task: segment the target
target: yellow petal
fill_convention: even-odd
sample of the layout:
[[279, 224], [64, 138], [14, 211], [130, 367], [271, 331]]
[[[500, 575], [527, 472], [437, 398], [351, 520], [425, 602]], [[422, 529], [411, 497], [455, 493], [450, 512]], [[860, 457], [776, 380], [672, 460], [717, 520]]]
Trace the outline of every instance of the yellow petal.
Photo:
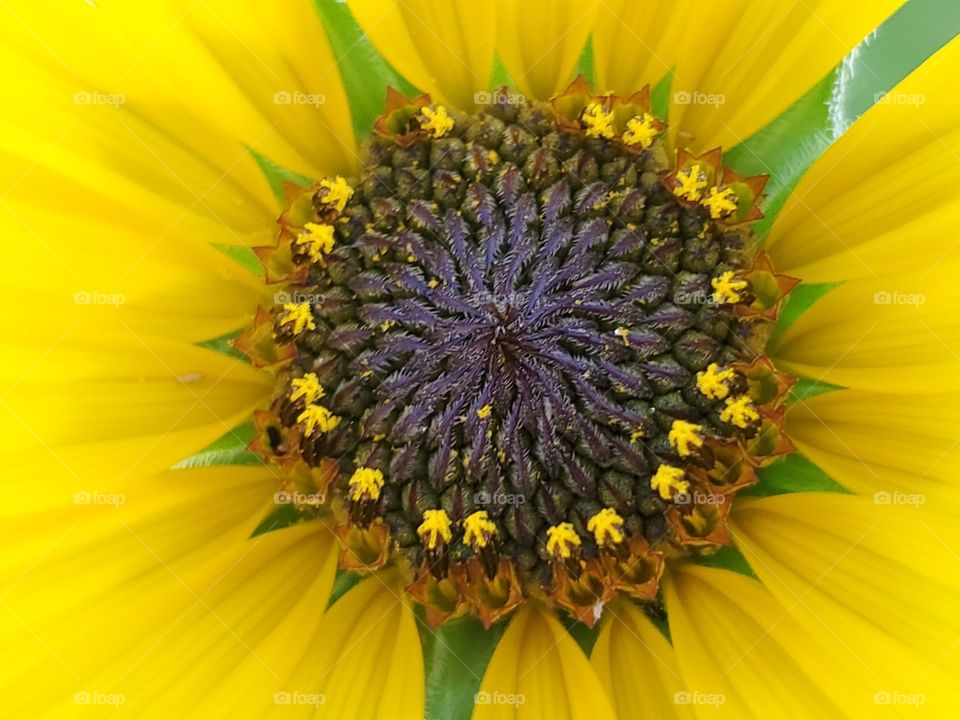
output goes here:
[[600, 632], [590, 658], [591, 663], [613, 703], [618, 716], [624, 718], [685, 718], [693, 716], [690, 706], [676, 703], [676, 693], [684, 691], [672, 646], [636, 605], [627, 601], [619, 601], [606, 606]]
[[955, 650], [960, 633], [956, 610], [960, 597], [960, 577], [952, 570], [957, 562], [958, 532], [956, 522], [911, 507], [875, 504], [871, 498], [833, 494], [800, 494], [782, 495], [736, 505], [732, 524], [737, 544], [767, 588], [812, 635], [836, 639], [840, 660], [848, 665], [850, 676], [866, 673], [874, 692], [918, 694], [925, 696], [924, 712], [939, 718], [955, 711], [955, 681], [960, 661]]
[[[874, 706], [869, 674], [858, 668], [846, 669], [837, 655], [844, 650], [823, 628], [813, 635], [795, 620], [792, 606], [782, 604], [758, 582], [739, 573], [700, 566], [686, 566], [672, 571], [665, 591], [672, 638], [685, 685], [676, 702], [693, 707], [698, 717], [745, 718], [792, 717], [867, 717]], [[845, 652], [842, 661], [849, 662]]]
[[522, 2], [499, 0], [498, 10], [497, 49], [512, 79], [526, 95], [540, 99], [547, 99], [565, 89], [573, 79], [576, 65], [591, 30], [601, 3], [597, 0], [526, 0]]
[[276, 480], [271, 473], [247, 468], [172, 471], [128, 486], [119, 506], [90, 503], [4, 522], [4, 546], [17, 548], [0, 562], [4, 601], [0, 606], [4, 710], [32, 717], [60, 717], [84, 703], [83, 696], [120, 695], [125, 709], [136, 715], [161, 717], [195, 708], [201, 701], [239, 705], [244, 717], [263, 716], [273, 705], [273, 694], [299, 658], [310, 651], [307, 640], [330, 593], [336, 562], [334, 537], [322, 523], [309, 523], [247, 539], [268, 505]]
[[787, 432], [802, 453], [850, 491], [877, 497], [877, 502], [915, 506], [922, 505], [942, 513], [955, 513], [960, 506], [960, 447], [956, 441], [957, 429], [960, 424], [960, 398], [955, 394], [895, 395], [857, 390], [842, 390], [817, 396], [791, 406], [787, 415]]
[[624, 93], [659, 81], [671, 67], [675, 67], [670, 114], [671, 129], [680, 143], [702, 151], [718, 145], [731, 148], [773, 119], [837, 64], [844, 55], [902, 4], [901, 0], [885, 0], [864, 5], [837, 3], [824, 0], [784, 5], [760, 0], [730, 0], [720, 3], [703, 3], [696, 0], [680, 0], [653, 8], [625, 1], [605, 4], [594, 35], [599, 87]]
[[424, 675], [420, 642], [414, 615], [408, 601], [403, 597], [400, 579], [388, 573], [368, 578], [339, 599], [324, 616], [311, 639], [311, 651], [293, 673], [285, 690], [291, 693], [317, 693], [324, 699], [319, 716], [333, 718], [369, 718], [373, 720], [421, 720], [424, 716]]
[[[117, 139], [136, 149], [138, 140], [151, 148], [154, 136], [174, 138], [199, 161], [244, 184], [258, 171], [243, 151], [248, 144], [283, 166], [300, 172], [341, 172], [355, 166], [350, 119], [336, 64], [310, 0], [295, 0], [276, 6], [215, 0], [202, 3], [150, 0], [134, 4], [107, 0], [95, 3], [65, 3], [54, 12], [32, 4], [19, 4], [16, 10], [5, 8], [3, 25], [9, 38], [10, 54], [25, 59], [34, 72], [14, 79], [7, 72], [5, 80], [36, 91], [40, 77], [56, 81], [60, 100], [54, 107], [78, 113], [116, 115], [121, 120], [135, 117], [146, 121], [122, 130]], [[162, 174], [164, 183], [176, 186], [177, 166], [158, 151], [172, 172]], [[118, 108], [98, 99], [97, 93], [123, 97]], [[152, 129], [154, 134], [141, 135], [141, 129]], [[178, 173], [188, 184], [193, 178]], [[57, 122], [44, 116], [43, 124]], [[209, 187], [194, 188], [199, 195]]]
[[632, 0], [605, 0], [599, 9], [593, 33], [597, 83], [599, 92], [611, 91], [626, 96], [647, 84], [654, 86], [675, 66], [677, 44], [690, 23], [698, 21], [699, 13], [691, 15], [682, 11], [687, 5], [683, 2], [657, 3], [639, 3]]
[[924, 268], [960, 254], [955, 230], [960, 201], [955, 189], [960, 181], [960, 108], [954, 101], [957, 71], [960, 67], [960, 43], [953, 41], [925, 62], [863, 116], [818, 159], [793, 192], [773, 227], [767, 244], [779, 269], [812, 282], [896, 273], [913, 268]]
[[512, 618], [491, 659], [477, 695], [472, 720], [503, 720], [515, 718], [519, 720], [611, 720], [616, 717], [600, 681], [580, 648], [551, 612], [533, 602], [527, 602]]
[[888, 393], [929, 393], [960, 390], [960, 325], [957, 321], [956, 309], [960, 303], [960, 285], [956, 281], [960, 260], [943, 262], [928, 269], [853, 280], [829, 292], [812, 306], [784, 335], [770, 353], [788, 373], [827, 381], [842, 386]]
[[349, 0], [348, 5], [363, 29], [381, 54], [411, 83], [432, 95], [434, 99], [464, 108], [473, 106], [475, 92], [488, 90], [493, 64], [496, 21], [495, 3], [473, 3], [467, 11], [462, 5], [435, 0]]
[[68, 503], [74, 491], [118, 483], [129, 476], [141, 476], [162, 470], [231, 430], [265, 399], [270, 387], [269, 377], [239, 360], [193, 346], [126, 333], [122, 335], [67, 335], [54, 345], [5, 344], [2, 371], [6, 391], [0, 403], [3, 431], [0, 455], [12, 478], [21, 472], [51, 484], [45, 494], [25, 485], [22, 502], [42, 506]]

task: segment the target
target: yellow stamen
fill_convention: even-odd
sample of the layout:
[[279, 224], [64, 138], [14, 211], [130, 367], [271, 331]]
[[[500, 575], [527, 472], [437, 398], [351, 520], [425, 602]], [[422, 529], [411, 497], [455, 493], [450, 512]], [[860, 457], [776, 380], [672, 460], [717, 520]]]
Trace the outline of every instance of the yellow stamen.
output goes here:
[[569, 559], [573, 554], [574, 550], [580, 547], [582, 542], [571, 523], [566, 522], [547, 528], [547, 541], [546, 546], [547, 552], [555, 557], [563, 559]]
[[695, 202], [701, 199], [703, 189], [707, 187], [707, 180], [699, 165], [694, 165], [690, 167], [681, 169], [676, 174], [676, 183], [673, 191], [676, 196], [691, 202]]
[[726, 401], [726, 406], [721, 412], [720, 417], [721, 421], [731, 424], [743, 429], [749, 428], [750, 426], [758, 421], [760, 417], [751, 400], [747, 395], [743, 395], [736, 398], [728, 398]]
[[594, 102], [589, 104], [583, 114], [583, 122], [586, 127], [586, 135], [589, 137], [610, 139], [614, 137], [614, 133], [613, 122], [614, 116], [613, 112], [606, 112], [601, 104]]
[[625, 131], [622, 136], [623, 142], [629, 146], [634, 146], [638, 145], [645, 150], [651, 146], [654, 139], [660, 132], [656, 126], [656, 119], [648, 113], [644, 113], [628, 120]]
[[617, 545], [624, 541], [623, 519], [613, 508], [604, 508], [592, 516], [587, 522], [587, 530], [594, 534], [597, 545], [602, 547], [608, 544]]
[[334, 180], [324, 179], [319, 182], [320, 187], [328, 191], [322, 195], [321, 200], [324, 204], [333, 206], [337, 212], [342, 212], [354, 191], [343, 177], [337, 176]]
[[304, 398], [304, 403], [308, 405], [315, 402], [318, 399], [324, 397], [325, 392], [315, 373], [311, 372], [306, 374], [300, 378], [294, 378], [291, 382], [291, 392], [289, 397], [291, 402], [294, 402], [301, 398]]
[[660, 465], [658, 469], [652, 478], [650, 484], [651, 488], [659, 493], [661, 498], [665, 500], [670, 500], [672, 495], [672, 489], [679, 493], [686, 493], [689, 488], [689, 483], [684, 480], [685, 474], [685, 470], [667, 465]]
[[740, 302], [743, 296], [741, 291], [747, 288], [748, 284], [747, 281], [735, 279], [733, 271], [726, 271], [719, 276], [712, 279], [711, 284], [714, 290], [713, 299], [717, 304], [734, 304]]
[[364, 467], [360, 467], [354, 472], [349, 481], [350, 499], [358, 502], [364, 500], [369, 500], [374, 501], [378, 499], [382, 488], [384, 484], [384, 476], [380, 470]]
[[420, 124], [421, 128], [429, 132], [433, 138], [441, 138], [454, 128], [455, 122], [449, 115], [446, 109], [443, 105], [436, 105], [435, 108], [427, 107], [422, 108]]
[[286, 303], [282, 306], [286, 314], [281, 318], [280, 323], [281, 326], [293, 324], [293, 333], [298, 336], [305, 329], [313, 331], [316, 327], [309, 303]]
[[331, 413], [329, 409], [320, 405], [314, 404], [310, 404], [297, 416], [297, 423], [304, 423], [304, 431], [306, 436], [311, 436], [317, 428], [321, 432], [329, 432], [339, 425], [341, 418]]
[[487, 404], [482, 407], [476, 411], [477, 417], [481, 419], [486, 419], [491, 416], [492, 410], [492, 406], [489, 404]]
[[701, 204], [709, 210], [710, 214], [713, 219], [721, 219], [729, 216], [737, 210], [737, 196], [733, 189], [729, 188], [722, 190], [716, 187], [712, 187], [709, 192], [709, 196], [702, 200]]
[[334, 233], [334, 226], [326, 224], [308, 223], [304, 227], [304, 231], [298, 235], [296, 241], [297, 245], [306, 245], [308, 249], [310, 259], [318, 263], [324, 255], [331, 252], [335, 244]]
[[417, 530], [418, 535], [422, 541], [426, 541], [427, 548], [434, 551], [441, 541], [447, 544], [452, 540], [451, 521], [445, 510], [441, 509], [430, 509], [423, 512], [423, 520]]
[[701, 394], [711, 399], [723, 399], [727, 397], [730, 391], [728, 384], [735, 379], [735, 373], [733, 369], [727, 368], [720, 370], [716, 363], [711, 363], [705, 370], [697, 373], [697, 387]]
[[696, 506], [693, 511], [684, 517], [686, 521], [695, 534], [699, 535], [703, 535], [708, 526], [708, 521]]
[[489, 542], [496, 534], [496, 525], [490, 520], [486, 511], [476, 511], [464, 520], [464, 542], [471, 547], [475, 549], [480, 549], [486, 547]]
[[704, 442], [703, 438], [701, 434], [703, 429], [701, 425], [687, 422], [683, 420], [674, 420], [668, 436], [668, 441], [677, 451], [681, 457], [687, 457], [691, 455], [695, 449], [702, 447]]

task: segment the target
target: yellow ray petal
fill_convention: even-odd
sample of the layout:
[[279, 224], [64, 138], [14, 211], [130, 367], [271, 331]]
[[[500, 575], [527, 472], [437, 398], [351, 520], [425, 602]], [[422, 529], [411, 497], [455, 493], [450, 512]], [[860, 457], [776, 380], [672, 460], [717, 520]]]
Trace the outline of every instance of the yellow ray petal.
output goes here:
[[595, 0], [531, 0], [523, 2], [500, 0], [498, 8], [497, 50], [513, 80], [526, 95], [544, 100], [566, 88], [572, 82], [575, 67], [602, 3]]
[[955, 228], [960, 201], [955, 190], [960, 180], [960, 109], [953, 100], [960, 59], [960, 43], [953, 41], [925, 62], [863, 116], [820, 157], [793, 192], [772, 229], [768, 244], [778, 268], [812, 282], [896, 273], [911, 268], [923, 268], [960, 254]]
[[863, 5], [822, 0], [799, 3], [771, 3], [764, 0], [736, 0], [705, 4], [687, 0], [676, 4], [677, 12], [691, 20], [676, 49], [676, 72], [672, 87], [674, 102], [670, 112], [671, 128], [676, 132], [679, 144], [703, 150], [718, 146], [733, 147], [777, 116], [841, 60], [844, 55], [902, 4], [902, 0], [884, 0]]
[[529, 601], [512, 618], [491, 659], [481, 684], [472, 720], [505, 720], [510, 717], [525, 720], [578, 720], [585, 718], [604, 720], [616, 717], [599, 679], [580, 648], [553, 615], [541, 606]]
[[138, 716], [162, 717], [213, 700], [240, 705], [246, 718], [271, 709], [279, 681], [310, 648], [307, 641], [330, 592], [336, 561], [334, 537], [322, 523], [309, 523], [247, 539], [263, 512], [277, 480], [261, 470], [231, 468], [171, 472], [126, 486], [125, 502], [118, 507], [83, 505], [67, 510], [28, 516], [4, 523], [5, 544], [17, 546], [17, 553], [5, 556], [0, 568], [4, 602], [0, 605], [4, 708], [34, 717], [60, 717], [75, 708], [75, 693], [121, 695], [124, 707]]
[[[298, 0], [271, 7], [219, 0], [197, 4], [184, 0], [129, 3], [106, 0], [95, 3], [66, 3], [53, 13], [39, 6], [24, 3], [5, 8], [3, 23], [12, 54], [25, 58], [35, 71], [10, 81], [36, 90], [36, 72], [42, 68], [57, 80], [64, 110], [76, 102], [73, 113], [112, 113], [123, 118], [138, 117], [159, 134], [174, 137], [201, 162], [232, 176], [235, 169], [246, 179], [257, 170], [241, 153], [247, 143], [287, 168], [311, 173], [345, 171], [355, 165], [350, 118], [336, 65], [311, 2]], [[99, 101], [97, 93], [122, 96], [119, 108]], [[120, 138], [136, 151], [137, 140], [128, 129]]]
[[424, 678], [421, 645], [412, 609], [403, 596], [399, 579], [388, 573], [366, 579], [337, 601], [324, 616], [312, 638], [313, 649], [291, 676], [285, 690], [290, 693], [315, 693], [324, 698], [319, 716], [333, 718], [368, 718], [374, 720], [421, 720], [424, 716]]
[[685, 566], [672, 572], [665, 589], [671, 634], [685, 685], [678, 702], [691, 706], [699, 717], [744, 718], [788, 717], [867, 717], [875, 707], [870, 674], [859, 667], [846, 668], [847, 655], [825, 630], [811, 635], [795, 618], [790, 605], [783, 605], [757, 581], [738, 573], [699, 566]]
[[619, 717], [684, 718], [693, 717], [691, 706], [676, 703], [676, 693], [683, 691], [683, 685], [670, 643], [637, 606], [628, 601], [619, 601], [606, 606], [604, 619], [590, 661], [613, 703]]
[[875, 692], [918, 694], [925, 696], [924, 712], [942, 718], [955, 711], [955, 680], [960, 662], [957, 651], [960, 629], [955, 610], [960, 599], [960, 578], [951, 570], [957, 563], [956, 548], [960, 547], [956, 523], [916, 508], [875, 504], [871, 498], [833, 494], [803, 494], [777, 496], [738, 504], [732, 517], [736, 542], [768, 590], [787, 607], [812, 636], [825, 635], [835, 639], [852, 674], [866, 672]]
[[493, 64], [496, 21], [495, 3], [474, 3], [466, 11], [463, 6], [439, 0], [349, 0], [348, 4], [358, 22], [380, 52], [406, 79], [438, 100], [464, 108], [474, 106], [474, 92], [488, 90]]
[[811, 398], [791, 406], [787, 414], [787, 430], [790, 437], [804, 454], [843, 486], [857, 493], [873, 496], [881, 503], [923, 505], [942, 513], [952, 513], [960, 509], [960, 449], [956, 440], [960, 419], [960, 398], [956, 394], [894, 395], [856, 390], [841, 390]]
[[925, 393], [954, 391], [960, 388], [960, 326], [956, 319], [956, 308], [960, 302], [960, 285], [956, 281], [960, 260], [943, 262], [928, 269], [853, 280], [831, 291], [811, 307], [784, 335], [771, 352], [783, 369], [793, 374], [820, 379], [842, 386], [889, 393]]
[[676, 46], [689, 23], [694, 22], [698, 16], [682, 12], [686, 3], [638, 3], [631, 0], [605, 0], [599, 9], [593, 33], [597, 83], [599, 92], [611, 91], [625, 96], [648, 84], [655, 86], [676, 64]]
[[[34, 197], [20, 197], [20, 187], [0, 207], [0, 233], [10, 240], [0, 272], [0, 279], [17, 309], [6, 316], [6, 332], [19, 338], [52, 342], [77, 325], [85, 332], [114, 329], [181, 339], [193, 342], [216, 337], [249, 323], [258, 303], [269, 301], [264, 283], [234, 260], [209, 245], [178, 236], [175, 230], [168, 236], [146, 232], [123, 217], [130, 212], [121, 201], [102, 198], [81, 210], [60, 203], [44, 207], [51, 186], [66, 194], [79, 205], [85, 195], [73, 184], [60, 183], [36, 187]], [[53, 177], [51, 173], [34, 171], [30, 178]]]
[[149, 474], [162, 470], [232, 429], [263, 401], [270, 389], [269, 376], [236, 359], [193, 346], [126, 333], [122, 334], [69, 334], [50, 345], [5, 344], [2, 369], [5, 391], [0, 400], [0, 414], [4, 431], [0, 448], [5, 466], [13, 473], [23, 472], [52, 484], [49, 493], [24, 493], [23, 502], [64, 504], [76, 490], [93, 489], [90, 483], [116, 483], [129, 475]]

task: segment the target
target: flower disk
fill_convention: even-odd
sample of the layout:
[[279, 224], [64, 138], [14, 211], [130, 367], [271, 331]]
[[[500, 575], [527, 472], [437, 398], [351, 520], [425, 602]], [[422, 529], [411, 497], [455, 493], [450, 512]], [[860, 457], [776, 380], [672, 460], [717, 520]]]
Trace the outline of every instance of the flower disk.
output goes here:
[[[500, 102], [470, 116], [429, 104], [429, 98], [394, 103], [369, 142], [362, 175], [346, 186], [341, 179], [323, 181], [285, 213], [295, 292], [304, 301], [274, 312], [275, 340], [292, 347], [292, 362], [282, 371], [270, 433], [273, 455], [317, 469], [335, 463], [332, 492], [349, 540], [387, 538], [373, 565], [393, 557], [457, 608], [477, 582], [499, 589], [502, 605], [510, 605], [511, 588], [547, 594], [576, 614], [619, 588], [650, 599], [655, 593], [662, 557], [690, 544], [709, 545], [724, 528], [724, 504], [692, 499], [697, 488], [723, 494], [744, 485], [743, 452], [731, 461], [731, 448], [743, 448], [762, 428], [768, 410], [750, 396], [747, 374], [764, 325], [752, 316], [750, 234], [725, 217], [736, 210], [734, 189], [722, 188], [719, 164], [687, 158], [682, 173], [673, 172], [653, 116], [610, 97], [573, 110], [562, 103]], [[642, 144], [633, 141], [639, 126], [646, 128]], [[728, 201], [718, 214], [718, 192]]]

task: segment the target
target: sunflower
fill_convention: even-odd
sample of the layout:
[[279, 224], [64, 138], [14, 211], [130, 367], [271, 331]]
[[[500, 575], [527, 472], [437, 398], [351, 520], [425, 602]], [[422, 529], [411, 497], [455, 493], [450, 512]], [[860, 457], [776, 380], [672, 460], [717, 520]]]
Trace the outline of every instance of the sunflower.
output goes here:
[[954, 101], [960, 12], [942, 2], [575, 2], [440, 3], [427, 0], [291, 0], [283, 3], [77, 0], [55, 4], [3, 3], [2, 220], [7, 254], [3, 377], [4, 546], [0, 586], [3, 717], [90, 715], [367, 718], [955, 717], [960, 666], [957, 493], [960, 368], [956, 226], [960, 106]]

